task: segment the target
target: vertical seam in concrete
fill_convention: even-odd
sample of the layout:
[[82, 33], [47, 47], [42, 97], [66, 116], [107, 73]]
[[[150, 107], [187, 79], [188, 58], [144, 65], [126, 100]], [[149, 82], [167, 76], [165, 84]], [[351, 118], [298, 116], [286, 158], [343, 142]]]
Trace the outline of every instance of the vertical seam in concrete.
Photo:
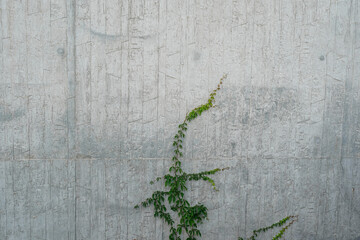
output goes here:
[[[127, 113], [126, 120], [127, 118], [126, 127], [126, 132], [125, 136], [129, 138], [129, 108], [130, 102], [129, 85], [129, 67], [130, 51], [131, 41], [130, 32], [130, 28], [131, 20], [130, 22], [131, 14], [132, 4], [131, 0], [128, 0], [127, 6], [128, 4], [127, 14], [128, 18], [127, 19], [127, 26], [126, 24], [127, 32], [128, 43], [127, 48], [127, 67], [126, 65], [127, 71], [127, 96], [126, 109]], [[127, 187], [126, 200], [127, 198], [126, 217], [128, 222], [129, 217], [129, 200], [128, 202], [129, 196], [129, 186], [127, 183]], [[129, 236], [129, 221], [126, 225], [126, 231], [127, 239]], [[125, 146], [127, 151], [129, 150], [129, 145], [125, 143], [124, 146]], [[126, 157], [131, 160], [131, 151], [130, 154], [127, 154]], [[128, 169], [130, 164], [129, 160], [127, 160], [127, 165]], [[128, 176], [127, 174], [127, 178], [128, 180]]]
[[75, 1], [77, 0], [71, 0], [67, 2], [67, 19], [68, 17], [67, 26], [67, 67], [68, 87], [67, 110], [67, 123], [68, 151], [68, 158], [70, 159], [74, 157], [75, 147], [75, 127], [76, 123], [75, 114], [76, 110], [75, 101], [75, 91], [76, 77], [75, 70], [76, 72], [75, 51]]
[[[353, 16], [354, 20], [353, 24], [355, 25], [354, 28], [353, 48], [352, 49], [352, 63], [351, 76], [354, 81], [355, 77], [355, 73], [354, 73], [356, 58], [356, 51], [357, 35], [358, 37], [357, 31], [359, 30], [356, 26], [356, 19], [360, 19], [358, 17], [359, 13], [358, 11], [359, 7], [358, 6], [359, 2], [357, 0], [354, 4], [354, 14]], [[353, 219], [354, 213], [354, 212], [358, 212], [356, 210], [356, 204], [354, 207], [354, 187], [353, 187], [356, 183], [354, 182], [355, 178], [354, 176], [351, 185], [352, 183], [352, 192], [350, 202], [350, 209], [351, 209], [349, 218], [350, 228], [351, 229], [354, 223]], [[355, 159], [356, 155], [356, 153], [352, 151], [352, 159]], [[352, 102], [355, 106], [355, 101], [353, 98]], [[353, 137], [351, 137], [349, 142], [352, 142]], [[354, 146], [351, 146], [352, 150]], [[354, 169], [360, 169], [355, 167]], [[355, 109], [355, 113], [356, 115], [356, 111]]]
[[[75, 57], [76, 53], [75, 48], [75, 29], [76, 7], [76, 0], [68, 0], [67, 3], [67, 65], [68, 95], [66, 104], [67, 110], [67, 127], [68, 149], [67, 157], [69, 161], [74, 158], [75, 152], [75, 144], [76, 110], [75, 92], [76, 82], [76, 64]], [[68, 226], [74, 231], [73, 236], [75, 240], [77, 239], [76, 232], [77, 232], [76, 227], [76, 176], [76, 167], [77, 163], [75, 161], [74, 166], [74, 176], [73, 199], [74, 203], [73, 214], [70, 215], [69, 218], [73, 217], [73, 226]], [[68, 222], [71, 224], [72, 220]]]

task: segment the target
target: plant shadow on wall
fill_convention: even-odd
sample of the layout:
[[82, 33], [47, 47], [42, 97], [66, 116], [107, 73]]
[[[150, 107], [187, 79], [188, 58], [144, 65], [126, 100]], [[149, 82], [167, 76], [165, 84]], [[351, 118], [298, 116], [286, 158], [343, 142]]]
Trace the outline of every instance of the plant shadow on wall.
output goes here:
[[[197, 173], [187, 173], [182, 170], [182, 163], [180, 160], [183, 155], [182, 149], [186, 131], [189, 123], [198, 117], [204, 112], [215, 106], [215, 97], [227, 76], [225, 74], [221, 79], [216, 89], [212, 91], [209, 98], [206, 103], [197, 107], [188, 113], [182, 123], [178, 126], [178, 130], [174, 138], [173, 144], [174, 150], [171, 167], [169, 169], [169, 173], [161, 177], [156, 178], [155, 183], [163, 179], [166, 191], [156, 191], [148, 198], [140, 204], [135, 206], [136, 209], [140, 207], [148, 207], [152, 205], [154, 209], [154, 217], [163, 219], [170, 227], [169, 240], [180, 240], [185, 232], [187, 236], [186, 240], [195, 240], [202, 236], [198, 226], [204, 222], [208, 215], [208, 209], [204, 204], [200, 203], [192, 205], [184, 197], [187, 190], [187, 181], [197, 181], [201, 180], [209, 182], [216, 191], [215, 181], [210, 176], [222, 171], [229, 169], [227, 168], [217, 168], [209, 171], [205, 171]], [[278, 227], [282, 227], [280, 230], [272, 239], [276, 240], [281, 238], [286, 230], [297, 220], [297, 216], [288, 216], [283, 219], [267, 227], [261, 228], [253, 231], [253, 235], [247, 238], [238, 237], [238, 240], [255, 240], [259, 234]], [[177, 215], [176, 219], [172, 218], [174, 214], [170, 214], [168, 208]], [[149, 183], [154, 185], [154, 180]]]

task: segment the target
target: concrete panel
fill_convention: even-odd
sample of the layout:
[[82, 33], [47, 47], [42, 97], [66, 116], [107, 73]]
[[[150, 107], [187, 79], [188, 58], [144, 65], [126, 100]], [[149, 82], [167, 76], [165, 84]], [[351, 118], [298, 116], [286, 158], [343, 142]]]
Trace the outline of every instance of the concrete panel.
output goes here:
[[[219, 191], [214, 191], [205, 183], [190, 183], [187, 197], [193, 202], [204, 202], [209, 208], [209, 221], [201, 226], [204, 239], [235, 239], [239, 236], [249, 236], [253, 229], [268, 225], [290, 214], [299, 214], [299, 220], [286, 233], [285, 239], [360, 239], [360, 84], [360, 14], [360, 2], [335, 0], [304, 1], [217, 0], [213, 1], [81, 0], [23, 1], [1, 0], [0, 7], [0, 239], [168, 239], [168, 226], [153, 218], [151, 209], [134, 210], [133, 206], [159, 188], [162, 184], [148, 185], [149, 181], [166, 173], [172, 150], [171, 141], [177, 126], [191, 109], [203, 103], [224, 72], [229, 74], [216, 100], [216, 107], [191, 123], [184, 146], [184, 167], [189, 173], [219, 167], [231, 167], [215, 177]], [[272, 232], [262, 238], [270, 239]]]

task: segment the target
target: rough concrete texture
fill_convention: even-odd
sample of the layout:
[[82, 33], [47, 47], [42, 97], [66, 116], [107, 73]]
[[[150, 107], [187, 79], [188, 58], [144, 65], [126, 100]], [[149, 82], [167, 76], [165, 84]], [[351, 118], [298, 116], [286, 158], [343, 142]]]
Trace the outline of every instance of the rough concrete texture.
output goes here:
[[151, 208], [140, 212], [132, 207], [162, 185], [147, 185], [152, 179], [165, 173], [170, 164], [171, 140], [177, 125], [192, 108], [204, 102], [224, 72], [230, 73], [217, 99], [218, 107], [205, 114], [191, 124], [185, 146], [184, 166], [189, 172], [229, 166], [230, 170], [215, 176], [220, 191], [215, 193], [207, 183], [191, 183], [188, 197], [193, 202], [203, 201], [209, 208], [209, 220], [201, 227], [204, 240], [236, 239], [238, 235], [249, 235], [253, 229], [268, 225], [290, 214], [299, 214], [299, 221], [290, 228], [284, 238], [302, 240], [359, 239], [360, 233], [360, 2], [356, 0], [337, 1], [333, 0], [185, 0], [177, 1], [155, 0], [34, 0], [30, 1], [1, 0], [0, 65], [0, 239], [16, 240], [31, 239], [86, 239], [167, 240], [167, 227], [153, 218]]

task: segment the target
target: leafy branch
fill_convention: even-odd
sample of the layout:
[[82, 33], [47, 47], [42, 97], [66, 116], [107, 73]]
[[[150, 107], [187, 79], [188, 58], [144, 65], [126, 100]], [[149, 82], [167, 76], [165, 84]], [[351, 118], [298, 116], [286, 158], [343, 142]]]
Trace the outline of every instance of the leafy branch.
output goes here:
[[[253, 231], [253, 235], [246, 239], [249, 240], [255, 240], [259, 233], [260, 234], [261, 232], [265, 232], [274, 228], [284, 226], [272, 239], [272, 240], [276, 240], [281, 239], [281, 238], [287, 229], [296, 221], [297, 221], [298, 216], [288, 216], [283, 219], [267, 227], [261, 228]], [[240, 237], [239, 236], [238, 240], [245, 240], [244, 238]], [[286, 226], [285, 224], [290, 220], [291, 220]]]
[[[172, 164], [169, 169], [169, 173], [162, 177], [158, 177], [156, 181], [164, 180], [164, 184], [168, 191], [156, 191], [148, 198], [139, 205], [136, 205], [135, 208], [143, 207], [154, 206], [154, 216], [163, 219], [170, 227], [170, 231], [169, 240], [178, 240], [184, 232], [188, 235], [187, 240], [196, 240], [196, 237], [201, 235], [198, 225], [202, 223], [209, 213], [207, 207], [200, 203], [192, 206], [189, 201], [184, 198], [184, 194], [187, 189], [186, 183], [189, 181], [196, 181], [201, 180], [209, 182], [215, 190], [215, 182], [210, 176], [229, 168], [217, 168], [209, 171], [205, 171], [197, 173], [186, 173], [182, 168], [182, 163], [180, 159], [183, 155], [183, 142], [185, 138], [185, 134], [188, 128], [188, 123], [189, 123], [198, 117], [204, 112], [215, 106], [215, 97], [217, 92], [220, 88], [227, 76], [225, 74], [221, 79], [216, 89], [212, 91], [206, 103], [195, 108], [187, 114], [183, 122], [178, 126], [178, 130], [173, 140], [173, 144], [174, 150], [172, 160]], [[165, 201], [166, 199], [172, 211], [176, 212], [180, 220], [178, 224], [176, 224], [165, 205]], [[149, 183], [153, 184], [154, 180]]]

